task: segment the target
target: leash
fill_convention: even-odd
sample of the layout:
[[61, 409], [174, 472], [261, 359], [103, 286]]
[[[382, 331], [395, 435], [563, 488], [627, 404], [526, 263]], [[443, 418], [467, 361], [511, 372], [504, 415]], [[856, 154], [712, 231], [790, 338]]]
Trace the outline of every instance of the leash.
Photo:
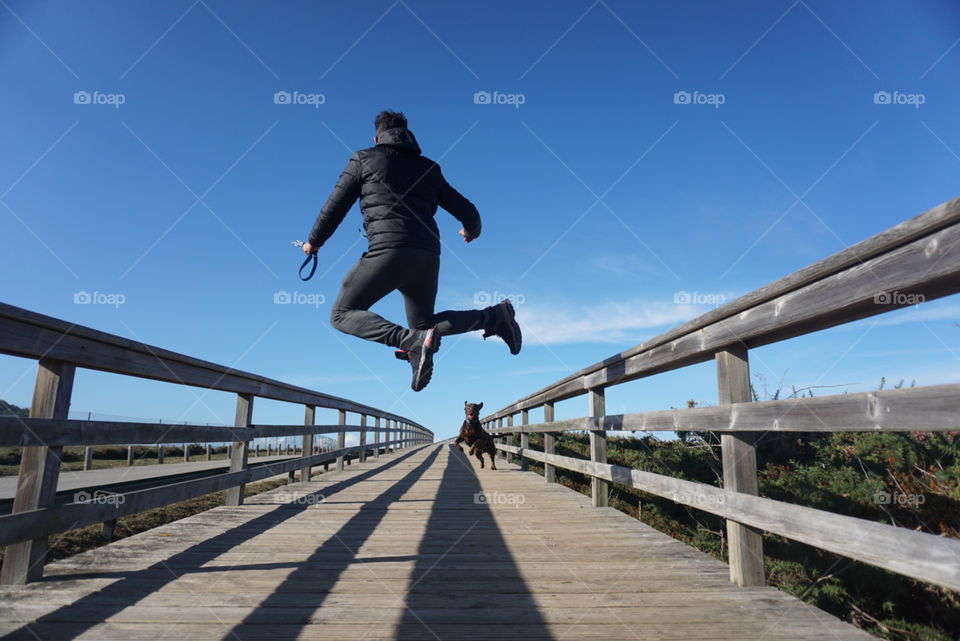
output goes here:
[[[302, 281], [307, 281], [311, 279], [315, 273], [318, 261], [316, 251], [306, 257], [301, 266], [299, 271], [299, 275]], [[297, 240], [290, 243], [296, 247], [302, 247], [305, 242]], [[304, 277], [303, 272], [304, 268], [312, 262], [312, 264], [308, 274]]]

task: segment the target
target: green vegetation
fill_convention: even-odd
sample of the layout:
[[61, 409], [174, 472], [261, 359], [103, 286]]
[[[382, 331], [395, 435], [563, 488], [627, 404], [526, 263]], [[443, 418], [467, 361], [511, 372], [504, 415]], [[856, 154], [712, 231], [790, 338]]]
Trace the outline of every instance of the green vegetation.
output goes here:
[[[760, 439], [757, 448], [760, 494], [769, 498], [950, 537], [960, 538], [960, 433], [768, 433]], [[960, 594], [911, 579], [774, 535], [764, 534], [765, 569], [768, 583], [881, 637], [897, 641], [952, 641], [960, 628]], [[608, 438], [608, 462], [720, 487], [722, 476], [718, 436], [705, 432], [689, 432], [672, 441], [661, 441], [651, 435]], [[726, 543], [723, 519], [628, 487], [613, 485], [610, 504], [671, 536], [725, 561]], [[556, 454], [589, 459], [589, 440], [583, 432], [559, 435]], [[591, 493], [588, 477], [558, 469], [558, 481], [587, 495]], [[542, 434], [530, 434], [531, 448], [542, 450]], [[542, 466], [532, 461], [529, 467], [542, 473]], [[812, 395], [812, 391], [794, 391], [791, 395]]]

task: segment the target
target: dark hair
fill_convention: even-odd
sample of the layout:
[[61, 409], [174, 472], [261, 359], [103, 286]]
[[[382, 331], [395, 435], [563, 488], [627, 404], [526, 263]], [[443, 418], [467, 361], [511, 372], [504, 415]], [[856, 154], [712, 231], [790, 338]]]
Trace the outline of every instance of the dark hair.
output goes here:
[[386, 110], [379, 113], [375, 119], [375, 128], [378, 133], [385, 130], [400, 127], [407, 128], [407, 120], [403, 113]]

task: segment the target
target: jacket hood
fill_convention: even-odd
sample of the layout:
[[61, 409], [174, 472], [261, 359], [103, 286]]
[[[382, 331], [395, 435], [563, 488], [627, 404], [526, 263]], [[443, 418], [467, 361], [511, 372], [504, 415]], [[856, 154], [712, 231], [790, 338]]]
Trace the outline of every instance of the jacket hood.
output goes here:
[[421, 154], [421, 149], [413, 133], [408, 129], [404, 127], [398, 127], [385, 130], [378, 134], [378, 139], [377, 146], [388, 146], [398, 150], [411, 152], [417, 154]]

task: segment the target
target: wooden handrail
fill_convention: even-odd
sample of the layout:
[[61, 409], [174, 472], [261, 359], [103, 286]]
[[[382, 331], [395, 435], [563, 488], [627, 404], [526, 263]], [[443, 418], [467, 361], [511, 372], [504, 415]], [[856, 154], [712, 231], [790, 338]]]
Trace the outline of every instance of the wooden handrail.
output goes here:
[[[21, 584], [41, 578], [48, 535], [99, 522], [112, 524], [119, 517], [220, 490], [227, 490], [227, 505], [241, 505], [245, 483], [287, 472], [292, 481], [296, 470], [300, 470], [302, 483], [310, 480], [312, 466], [333, 460], [340, 471], [346, 455], [357, 451], [362, 462], [368, 448], [391, 450], [433, 442], [433, 432], [402, 416], [345, 399], [302, 388], [0, 303], [0, 353], [38, 359], [38, 374], [29, 418], [0, 417], [0, 445], [23, 446], [18, 486], [11, 515], [0, 516], [0, 545], [7, 544], [0, 583]], [[231, 441], [229, 473], [112, 496], [112, 500], [54, 506], [62, 447], [69, 445], [89, 446], [105, 444], [152, 444]], [[111, 421], [76, 421], [67, 419], [75, 370], [79, 367], [235, 393], [237, 398], [235, 427], [166, 425]], [[248, 463], [249, 442], [258, 437], [302, 435], [301, 456], [249, 470]], [[306, 408], [304, 425], [251, 425], [254, 400], [258, 397], [301, 404]], [[339, 450], [313, 455], [313, 434], [337, 433]], [[316, 406], [337, 409], [337, 425], [313, 425]], [[366, 443], [367, 416], [375, 417], [375, 438]], [[344, 435], [357, 431], [360, 445], [347, 448]], [[347, 423], [346, 412], [359, 414], [359, 425]], [[380, 420], [386, 420], [387, 430], [379, 431]]]
[[[740, 585], [760, 585], [764, 583], [761, 529], [920, 579], [960, 591], [960, 542], [757, 497], [756, 436], [761, 431], [839, 432], [844, 431], [951, 431], [960, 429], [960, 385], [956, 384], [810, 398], [749, 402], [749, 349], [828, 328], [960, 292], [960, 199], [954, 199], [628, 350], [572, 374], [481, 419], [497, 441], [498, 451], [543, 462], [547, 482], [556, 482], [555, 468], [571, 469], [590, 476], [594, 506], [606, 505], [607, 483], [621, 483], [717, 514], [727, 520], [731, 580]], [[720, 434], [724, 490], [606, 463], [606, 430], [655, 431], [712, 431]], [[716, 360], [719, 406], [613, 415], [602, 411], [605, 388], [710, 360]], [[590, 461], [555, 455], [555, 433], [582, 429], [590, 433]], [[554, 403], [587, 393], [589, 417], [554, 421]], [[505, 443], [506, 435], [544, 432], [544, 453]], [[689, 503], [676, 495], [680, 486], [725, 503], [721, 507]], [[528, 425], [529, 410], [544, 407], [544, 422]], [[521, 426], [514, 426], [513, 415], [521, 415]]]

